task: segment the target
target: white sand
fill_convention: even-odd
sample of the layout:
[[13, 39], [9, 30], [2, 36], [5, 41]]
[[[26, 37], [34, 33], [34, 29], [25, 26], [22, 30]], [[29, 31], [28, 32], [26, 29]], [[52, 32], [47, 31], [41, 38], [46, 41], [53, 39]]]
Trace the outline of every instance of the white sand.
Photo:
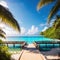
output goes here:
[[11, 59], [12, 60], [18, 60], [22, 52], [23, 51], [10, 51], [11, 54], [12, 52]]
[[56, 60], [60, 59], [60, 57], [56, 56], [47, 56], [47, 59], [52, 59], [50, 60], [54, 59], [58, 59]]
[[60, 53], [60, 48], [54, 48], [50, 51], [44, 52], [41, 53], [46, 56], [47, 59], [52, 59], [50, 60], [55, 59], [60, 59], [60, 56], [58, 56], [59, 51]]
[[11, 56], [11, 60], [18, 60], [20, 56], [20, 54], [12, 54]]

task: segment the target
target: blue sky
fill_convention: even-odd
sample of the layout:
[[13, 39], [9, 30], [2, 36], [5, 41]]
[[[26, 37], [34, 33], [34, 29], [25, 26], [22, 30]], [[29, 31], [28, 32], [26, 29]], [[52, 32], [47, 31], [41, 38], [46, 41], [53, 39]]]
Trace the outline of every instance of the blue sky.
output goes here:
[[6, 7], [7, 5], [9, 9], [12, 13], [15, 18], [18, 22], [22, 31], [22, 33], [20, 34], [24, 35], [28, 34], [29, 35], [39, 35], [39, 31], [40, 33], [45, 27], [46, 29], [46, 26], [47, 18], [51, 8], [51, 6], [55, 5], [53, 4], [51, 4], [42, 8], [40, 11], [36, 11], [38, 10], [36, 8], [39, 1], [40, 0], [2, 0], [6, 3]]

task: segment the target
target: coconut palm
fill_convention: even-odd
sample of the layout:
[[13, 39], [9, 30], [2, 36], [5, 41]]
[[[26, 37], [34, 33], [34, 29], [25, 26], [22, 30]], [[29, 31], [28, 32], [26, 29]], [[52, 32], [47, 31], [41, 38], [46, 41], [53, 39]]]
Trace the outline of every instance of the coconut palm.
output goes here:
[[20, 32], [20, 28], [18, 23], [15, 18], [14, 18], [12, 14], [9, 10], [9, 9], [6, 8], [1, 5], [0, 6], [0, 14], [1, 22], [2, 22], [13, 28], [17, 31]]
[[[6, 8], [0, 5], [0, 19], [1, 17], [0, 22], [2, 22], [8, 25], [13, 28], [17, 31], [20, 32], [20, 28], [18, 23], [15, 19], [10, 11]], [[10, 60], [10, 55], [8, 51], [6, 46], [1, 43], [3, 43], [0, 39], [0, 59], [3, 60]], [[1, 29], [0, 30], [0, 37], [1, 37], [5, 38], [6, 36], [4, 35], [6, 35], [4, 31]], [[2, 45], [1, 46], [1, 44], [2, 44]]]
[[59, 11], [60, 7], [60, 0], [40, 0], [40, 1], [37, 6], [37, 10], [41, 9], [42, 7], [50, 3], [55, 2], [55, 4], [52, 8], [48, 17], [48, 23], [50, 23], [51, 19], [51, 17], [52, 19], [54, 15]]

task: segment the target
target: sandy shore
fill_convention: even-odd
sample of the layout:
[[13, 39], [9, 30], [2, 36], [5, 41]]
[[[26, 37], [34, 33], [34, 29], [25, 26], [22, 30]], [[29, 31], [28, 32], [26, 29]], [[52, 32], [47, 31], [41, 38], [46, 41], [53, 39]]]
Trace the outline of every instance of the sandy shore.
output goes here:
[[11, 60], [18, 60], [20, 56], [20, 54], [12, 54], [11, 56]]
[[19, 58], [22, 52], [22, 50], [20, 51], [9, 51], [11, 54], [11, 60], [19, 60]]
[[56, 60], [60, 59], [60, 56], [58, 56], [59, 51], [60, 53], [60, 48], [52, 48], [52, 50], [51, 51], [41, 52], [46, 58], [47, 59], [51, 60], [54, 59], [58, 59]]

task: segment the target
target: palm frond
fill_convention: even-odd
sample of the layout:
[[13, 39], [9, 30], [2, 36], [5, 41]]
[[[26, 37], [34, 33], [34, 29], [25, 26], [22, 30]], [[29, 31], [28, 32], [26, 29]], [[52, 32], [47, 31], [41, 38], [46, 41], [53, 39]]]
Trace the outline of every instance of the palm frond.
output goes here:
[[[60, 21], [56, 23], [55, 29], [59, 28], [60, 26]], [[60, 19], [59, 18], [59, 20], [60, 20]]]
[[7, 37], [2, 33], [0, 33], [0, 37], [5, 38]]
[[11, 12], [6, 8], [0, 5], [0, 18], [2, 18], [2, 22], [3, 22], [11, 27], [15, 29], [15, 30], [20, 32], [20, 28], [18, 23], [14, 17], [13, 16]]
[[40, 0], [40, 1], [37, 6], [37, 10], [38, 12], [40, 8], [56, 0]]
[[55, 30], [59, 28], [60, 26], [60, 15], [57, 15], [55, 20], [53, 24], [53, 26]]
[[54, 25], [55, 29], [56, 29], [60, 27], [60, 16], [57, 16], [56, 20], [55, 21], [55, 27]]
[[50, 23], [51, 18], [59, 11], [60, 7], [60, 2], [57, 2], [53, 7], [50, 12], [50, 13], [48, 17], [48, 23]]
[[6, 34], [0, 27], [0, 37], [5, 38], [6, 38]]
[[6, 35], [6, 34], [0, 27], [0, 33], [2, 33]]

